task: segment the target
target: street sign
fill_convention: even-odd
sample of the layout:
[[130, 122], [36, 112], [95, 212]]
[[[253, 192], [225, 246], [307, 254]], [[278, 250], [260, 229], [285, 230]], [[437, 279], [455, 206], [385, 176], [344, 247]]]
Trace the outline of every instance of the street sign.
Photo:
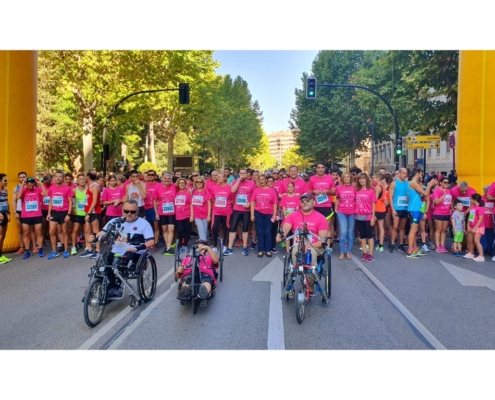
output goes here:
[[411, 143], [407, 143], [406, 145], [406, 149], [436, 149], [440, 148], [440, 144], [439, 140], [434, 142], [429, 142]]
[[455, 135], [453, 134], [452, 133], [449, 137], [449, 145], [451, 149], [454, 149], [455, 147]]
[[406, 143], [408, 144], [410, 143], [425, 142], [440, 141], [440, 136], [426, 135], [422, 135], [424, 136], [407, 136], [406, 139]]

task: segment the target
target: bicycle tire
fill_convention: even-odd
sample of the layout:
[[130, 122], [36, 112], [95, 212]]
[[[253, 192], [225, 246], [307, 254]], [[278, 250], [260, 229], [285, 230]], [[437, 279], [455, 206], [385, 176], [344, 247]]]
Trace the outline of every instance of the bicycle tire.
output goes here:
[[331, 273], [331, 255], [329, 254], [329, 250], [327, 249], [324, 254], [324, 265], [326, 276], [325, 275], [326, 288], [327, 302], [329, 302], [331, 295], [332, 274]]
[[157, 280], [157, 270], [156, 263], [154, 259], [150, 254], [144, 253], [140, 258], [138, 262], [138, 269], [139, 273], [137, 278], [137, 282], [138, 292], [140, 297], [145, 303], [151, 301], [154, 296], [156, 290]]
[[92, 328], [99, 324], [103, 316], [105, 305], [104, 301], [105, 297], [105, 291], [102, 278], [95, 278], [89, 285], [86, 291], [84, 299], [84, 318], [85, 322], [88, 326]]
[[301, 274], [296, 277], [294, 284], [295, 286], [295, 297], [294, 297], [296, 317], [297, 321], [301, 324], [303, 322], [305, 314], [305, 308], [306, 286], [304, 282], [304, 278], [302, 274]]
[[287, 254], [284, 260], [283, 270], [282, 285], [282, 299], [283, 301], [284, 297], [287, 302], [290, 298], [288, 287], [290, 283], [291, 275], [290, 256], [291, 255]]

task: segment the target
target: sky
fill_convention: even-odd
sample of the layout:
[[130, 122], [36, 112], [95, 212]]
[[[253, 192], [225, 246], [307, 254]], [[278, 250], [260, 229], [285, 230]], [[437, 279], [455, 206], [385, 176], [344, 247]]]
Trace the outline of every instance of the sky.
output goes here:
[[319, 51], [305, 50], [284, 51], [280, 50], [234, 50], [230, 51], [223, 50], [214, 52], [213, 58], [221, 63], [216, 73], [223, 75], [230, 74], [233, 78], [240, 76], [247, 82], [253, 101], [258, 99], [263, 115], [263, 127], [267, 134], [289, 129], [290, 112], [295, 106], [295, 88], [302, 88], [302, 76], [303, 72], [309, 73], [314, 59]]

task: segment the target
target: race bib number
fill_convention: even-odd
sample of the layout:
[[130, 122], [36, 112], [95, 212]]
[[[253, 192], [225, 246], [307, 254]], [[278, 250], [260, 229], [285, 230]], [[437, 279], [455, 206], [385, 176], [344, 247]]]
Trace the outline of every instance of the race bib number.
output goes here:
[[39, 208], [38, 207], [38, 202], [36, 201], [26, 201], [25, 205], [27, 213], [28, 212], [37, 212]]
[[63, 205], [63, 196], [53, 196], [52, 201], [52, 205], [56, 207], [62, 207]]
[[168, 203], [163, 203], [162, 208], [162, 212], [165, 213], [173, 213], [174, 211], [174, 204], [170, 202]]
[[286, 208], [286, 215], [288, 215], [296, 210], [294, 209], [296, 208]]
[[475, 210], [471, 210], [469, 216], [469, 222], [474, 222], [475, 216]]
[[245, 194], [238, 194], [237, 197], [237, 204], [243, 206], [246, 204], [247, 204], [247, 195]]
[[0, 211], [3, 211], [4, 212], [8, 211], [8, 202], [0, 202]]
[[494, 202], [486, 202], [485, 205], [485, 214], [492, 215], [493, 215]]
[[47, 196], [43, 198], [43, 203], [45, 206], [49, 206], [50, 196]]
[[450, 195], [445, 195], [443, 202], [444, 205], [450, 205], [450, 204], [452, 200], [452, 196]]
[[182, 206], [184, 206], [186, 203], [186, 196], [180, 195], [181, 196], [176, 196], [175, 201], [175, 205]]
[[401, 207], [407, 207], [408, 205], [408, 197], [406, 196], [398, 196], [398, 206]]
[[84, 212], [85, 206], [85, 202], [78, 201], [77, 204], [77, 211], [79, 211]]
[[316, 198], [317, 204], [320, 204], [328, 202], [328, 196], [325, 194], [319, 194], [315, 196], [317, 197]]
[[215, 200], [215, 207], [220, 208], [226, 208], [227, 204], [227, 198], [225, 197], [216, 197]]
[[462, 203], [464, 207], [469, 207], [470, 205], [470, 198], [468, 197], [459, 197], [458, 200], [460, 200]]
[[192, 204], [198, 206], [203, 206], [204, 196], [195, 195], [192, 199]]

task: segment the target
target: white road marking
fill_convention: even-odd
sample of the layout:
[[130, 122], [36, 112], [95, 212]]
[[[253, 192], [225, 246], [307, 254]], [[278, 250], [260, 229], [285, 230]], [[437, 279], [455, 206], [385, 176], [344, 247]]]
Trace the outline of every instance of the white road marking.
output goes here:
[[[82, 350], [88, 350], [99, 340], [114, 327], [116, 326], [119, 321], [120, 321], [132, 311], [135, 310], [128, 306], [122, 310], [122, 311], [109, 321], [97, 331], [77, 349]], [[157, 284], [157, 288], [171, 275], [173, 274], [173, 267], [164, 275], [158, 280]]]
[[495, 292], [495, 279], [461, 268], [451, 264], [441, 261], [440, 261], [443, 266], [455, 277], [458, 282], [464, 286], [469, 286], [486, 287]]
[[277, 256], [252, 279], [252, 281], [267, 281], [271, 283], [270, 290], [269, 318], [268, 323], [268, 333], [267, 346], [268, 350], [285, 350], [285, 344], [283, 318], [283, 314], [281, 296], [281, 287], [283, 263]]
[[352, 259], [365, 274], [378, 288], [395, 306], [436, 350], [446, 350], [442, 343], [408, 310], [376, 277], [353, 255]]

